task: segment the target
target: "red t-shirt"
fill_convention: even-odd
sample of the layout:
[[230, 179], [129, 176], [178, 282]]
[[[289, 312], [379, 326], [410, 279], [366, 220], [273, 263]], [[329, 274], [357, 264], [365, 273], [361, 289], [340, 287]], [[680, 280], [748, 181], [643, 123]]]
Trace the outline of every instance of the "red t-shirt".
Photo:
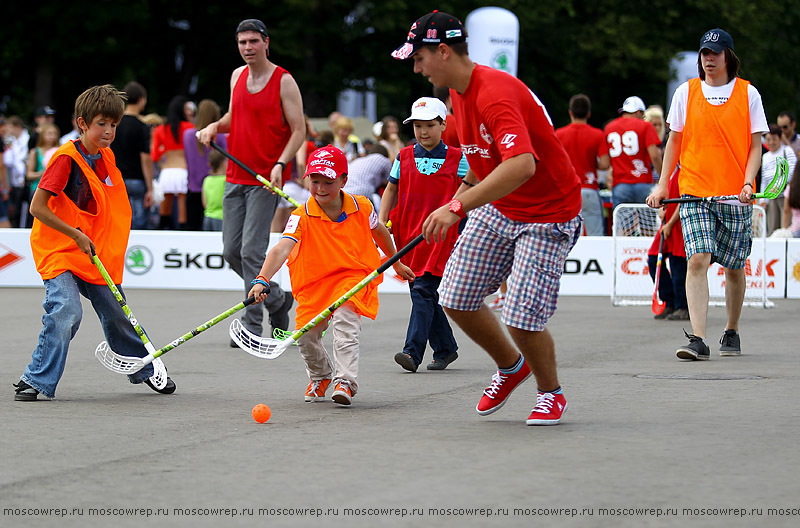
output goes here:
[[491, 203], [503, 214], [512, 220], [531, 223], [564, 222], [573, 219], [581, 210], [580, 182], [565, 150], [555, 135], [551, 120], [544, 107], [534, 93], [518, 79], [504, 72], [480, 65], [476, 65], [467, 88], [462, 95], [451, 89], [454, 114], [458, 116], [458, 132], [462, 150], [466, 156], [471, 169], [481, 181], [503, 161], [524, 153], [531, 153], [536, 161], [535, 174], [513, 192]]
[[606, 136], [613, 172], [613, 184], [653, 183], [653, 176], [651, 167], [652, 161], [647, 150], [650, 145], [659, 145], [661, 142], [652, 123], [633, 117], [623, 116], [614, 120], [606, 126], [604, 132]]
[[590, 125], [582, 123], [573, 123], [556, 130], [556, 135], [566, 150], [580, 180], [583, 188], [599, 189], [597, 174], [597, 158], [608, 154], [608, 148], [603, 131]]
[[176, 140], [172, 133], [172, 127], [168, 124], [159, 125], [153, 132], [153, 140], [151, 146], [151, 159], [156, 162], [162, 157], [165, 152], [176, 150], [183, 150], [183, 140], [184, 132], [189, 129], [195, 126], [187, 121], [182, 121], [179, 126], [179, 130], [178, 139]]

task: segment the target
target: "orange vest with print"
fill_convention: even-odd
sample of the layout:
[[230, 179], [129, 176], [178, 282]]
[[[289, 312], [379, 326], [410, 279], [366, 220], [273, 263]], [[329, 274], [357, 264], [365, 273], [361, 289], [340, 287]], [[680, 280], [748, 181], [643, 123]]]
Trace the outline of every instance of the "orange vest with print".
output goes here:
[[[108, 172], [111, 185], [102, 182], [81, 155], [73, 142], [67, 142], [59, 148], [50, 160], [50, 165], [59, 156], [69, 156], [77, 163], [90, 185], [92, 195], [96, 203], [96, 215], [82, 210], [63, 193], [49, 198], [48, 205], [54, 214], [69, 225], [80, 229], [93, 241], [98, 256], [116, 285], [122, 282], [125, 255], [131, 226], [131, 208], [122, 176], [115, 164], [115, 158], [110, 148], [101, 148], [100, 152]], [[69, 270], [84, 281], [94, 284], [105, 284], [104, 279], [89, 257], [81, 251], [71, 238], [35, 219], [31, 233], [31, 247], [37, 270], [44, 280], [53, 278]]]
[[700, 78], [690, 79], [685, 125], [682, 135], [680, 158], [681, 168], [679, 184], [681, 194], [703, 197], [719, 195], [738, 195], [744, 182], [746, 166], [752, 139], [748, 95], [749, 82], [740, 78], [736, 79], [731, 96], [725, 103], [716, 106], [708, 103], [703, 95]]
[[[321, 209], [313, 197], [308, 200], [305, 205], [295, 210], [292, 215], [299, 215], [300, 239], [290, 255], [287, 264], [289, 268], [293, 295], [298, 303], [296, 310], [296, 327], [301, 328], [381, 265], [380, 255], [373, 239], [369, 221], [372, 205], [368, 198], [343, 193], [343, 213], [347, 215], [343, 221], [333, 222]], [[359, 314], [375, 320], [379, 305], [377, 289], [383, 275], [377, 277], [350, 299]], [[294, 238], [292, 232], [286, 231], [284, 237]]]

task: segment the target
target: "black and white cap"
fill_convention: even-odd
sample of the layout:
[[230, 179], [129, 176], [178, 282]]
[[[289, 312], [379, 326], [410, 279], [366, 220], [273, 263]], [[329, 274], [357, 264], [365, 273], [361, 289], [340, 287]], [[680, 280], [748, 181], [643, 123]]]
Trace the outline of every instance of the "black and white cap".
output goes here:
[[392, 57], [401, 60], [409, 59], [422, 46], [430, 44], [434, 45], [442, 43], [451, 44], [465, 42], [468, 34], [461, 21], [454, 16], [444, 12], [434, 11], [423, 16], [413, 23], [408, 33], [406, 42], [391, 53]]

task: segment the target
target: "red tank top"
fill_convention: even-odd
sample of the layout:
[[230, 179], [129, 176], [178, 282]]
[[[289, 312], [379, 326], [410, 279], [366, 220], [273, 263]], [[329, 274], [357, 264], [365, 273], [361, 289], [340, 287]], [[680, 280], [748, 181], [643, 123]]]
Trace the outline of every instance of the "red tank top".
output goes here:
[[[289, 72], [279, 66], [275, 66], [275, 70], [264, 88], [256, 93], [249, 93], [246, 85], [250, 67], [245, 67], [234, 86], [231, 104], [231, 125], [228, 140], [229, 152], [257, 173], [268, 179], [270, 173], [290, 138], [291, 130], [283, 116], [280, 97], [281, 77]], [[261, 185], [258, 181], [235, 163], [228, 163], [227, 182], [250, 185]], [[291, 176], [291, 171], [288, 166], [283, 172], [283, 180], [287, 181]]]
[[[462, 153], [458, 148], [449, 147], [443, 166], [435, 174], [425, 175], [419, 172], [416, 166], [413, 145], [400, 150], [400, 175], [398, 187], [398, 203], [390, 214], [394, 236], [398, 249], [402, 247], [419, 235], [422, 231], [422, 225], [431, 212], [450, 201], [460, 185], [461, 181], [457, 174]], [[457, 224], [449, 229], [443, 242], [432, 244], [420, 244], [410, 251], [403, 261], [418, 277], [427, 271], [436, 276], [441, 277], [458, 235]]]

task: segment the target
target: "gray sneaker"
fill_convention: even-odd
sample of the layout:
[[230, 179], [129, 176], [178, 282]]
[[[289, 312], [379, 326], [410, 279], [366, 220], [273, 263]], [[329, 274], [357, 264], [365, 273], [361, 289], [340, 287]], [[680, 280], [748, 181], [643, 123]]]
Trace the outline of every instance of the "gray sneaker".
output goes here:
[[688, 344], [679, 348], [676, 354], [678, 358], [685, 360], [708, 360], [710, 357], [710, 351], [708, 346], [704, 343], [703, 338], [684, 332], [689, 341]]
[[726, 329], [720, 339], [720, 345], [719, 354], [724, 357], [729, 356], [740, 356], [741, 354], [740, 337], [737, 331]]

